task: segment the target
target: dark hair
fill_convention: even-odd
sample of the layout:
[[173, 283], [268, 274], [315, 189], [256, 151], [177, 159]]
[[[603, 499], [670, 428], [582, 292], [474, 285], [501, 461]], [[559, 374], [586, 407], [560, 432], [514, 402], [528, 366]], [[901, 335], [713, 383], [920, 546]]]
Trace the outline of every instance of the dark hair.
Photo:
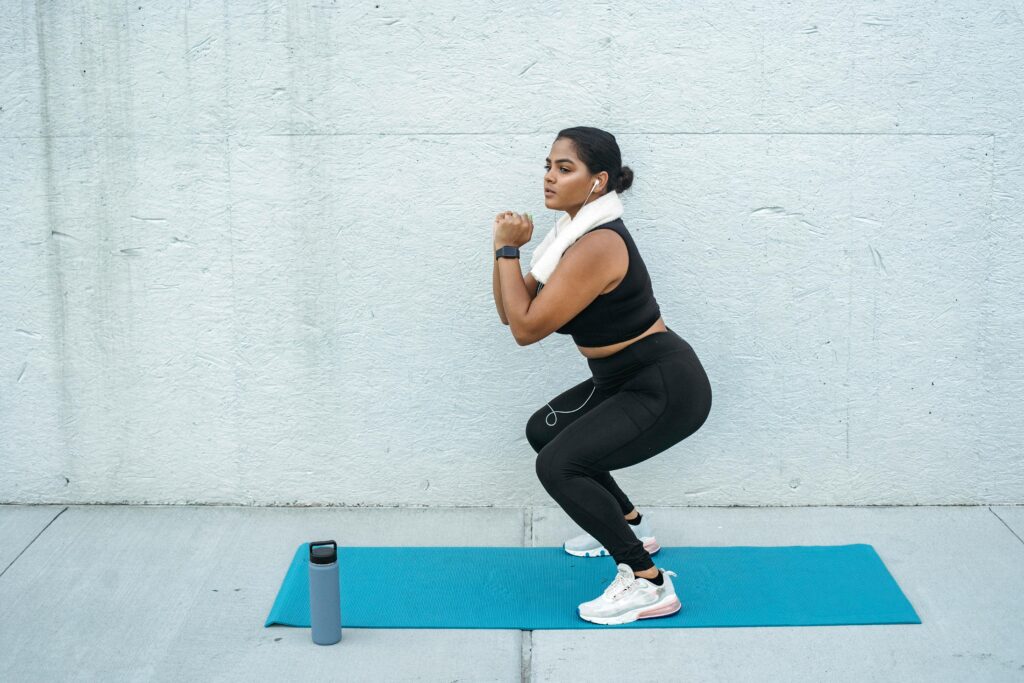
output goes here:
[[621, 165], [621, 153], [614, 135], [598, 128], [579, 126], [560, 130], [556, 138], [567, 138], [573, 140], [578, 156], [592, 174], [607, 171], [609, 179], [605, 189], [606, 193], [612, 191], [623, 192], [631, 186], [633, 181], [633, 172], [631, 168]]

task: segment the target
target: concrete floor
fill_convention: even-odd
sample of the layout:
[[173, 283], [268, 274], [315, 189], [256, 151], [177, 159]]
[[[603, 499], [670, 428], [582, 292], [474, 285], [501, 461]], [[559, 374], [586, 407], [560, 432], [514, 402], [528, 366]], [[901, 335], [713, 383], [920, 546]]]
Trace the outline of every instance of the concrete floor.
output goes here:
[[[580, 530], [559, 508], [263, 508], [212, 506], [0, 506], [0, 681], [104, 680], [180, 680], [503, 681], [1024, 681], [1024, 506], [928, 507], [647, 508], [637, 505], [650, 519], [662, 546], [872, 544], [923, 621], [918, 625], [542, 631], [344, 628], [342, 642], [328, 647], [313, 645], [308, 628], [262, 627], [298, 543], [332, 538], [342, 545], [464, 545], [557, 545]], [[612, 558], [594, 558], [608, 564], [610, 581], [615, 571]]]

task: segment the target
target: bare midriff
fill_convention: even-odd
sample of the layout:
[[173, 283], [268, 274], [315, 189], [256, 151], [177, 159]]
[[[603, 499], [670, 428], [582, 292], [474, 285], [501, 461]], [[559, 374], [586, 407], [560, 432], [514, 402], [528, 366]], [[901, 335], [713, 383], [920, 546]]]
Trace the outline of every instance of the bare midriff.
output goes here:
[[584, 356], [588, 358], [599, 358], [607, 356], [621, 350], [647, 336], [660, 332], [668, 332], [667, 328], [662, 317], [659, 317], [657, 321], [649, 328], [641, 334], [631, 339], [611, 345], [596, 347], [586, 347], [577, 345], [577, 347]]

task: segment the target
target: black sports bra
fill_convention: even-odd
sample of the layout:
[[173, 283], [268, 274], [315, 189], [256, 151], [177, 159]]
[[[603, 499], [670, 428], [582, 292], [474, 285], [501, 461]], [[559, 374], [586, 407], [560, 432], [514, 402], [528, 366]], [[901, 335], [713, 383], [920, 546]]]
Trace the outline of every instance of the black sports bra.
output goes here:
[[[571, 334], [576, 345], [589, 347], [604, 346], [628, 340], [638, 336], [651, 327], [660, 317], [660, 308], [655, 299], [649, 274], [635, 244], [623, 222], [620, 218], [592, 229], [612, 229], [621, 236], [626, 245], [629, 257], [628, 269], [623, 279], [613, 290], [599, 295], [576, 316], [556, 331], [561, 334]], [[539, 283], [537, 293], [544, 286]]]

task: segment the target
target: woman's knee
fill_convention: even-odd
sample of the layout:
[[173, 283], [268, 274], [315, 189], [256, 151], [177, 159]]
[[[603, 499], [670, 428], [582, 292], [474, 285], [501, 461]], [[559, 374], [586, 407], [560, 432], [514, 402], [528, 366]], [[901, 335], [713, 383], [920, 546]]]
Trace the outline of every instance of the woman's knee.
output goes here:
[[544, 447], [540, 450], [535, 460], [535, 470], [538, 478], [545, 486], [549, 490], [560, 487], [563, 482], [576, 476], [593, 476], [594, 470], [582, 462], [578, 454], [578, 449], [566, 446], [561, 448]]
[[553, 438], [552, 428], [546, 425], [543, 413], [544, 409], [540, 409], [533, 414], [527, 422], [525, 431], [527, 439], [534, 451], [539, 453], [544, 446]]

